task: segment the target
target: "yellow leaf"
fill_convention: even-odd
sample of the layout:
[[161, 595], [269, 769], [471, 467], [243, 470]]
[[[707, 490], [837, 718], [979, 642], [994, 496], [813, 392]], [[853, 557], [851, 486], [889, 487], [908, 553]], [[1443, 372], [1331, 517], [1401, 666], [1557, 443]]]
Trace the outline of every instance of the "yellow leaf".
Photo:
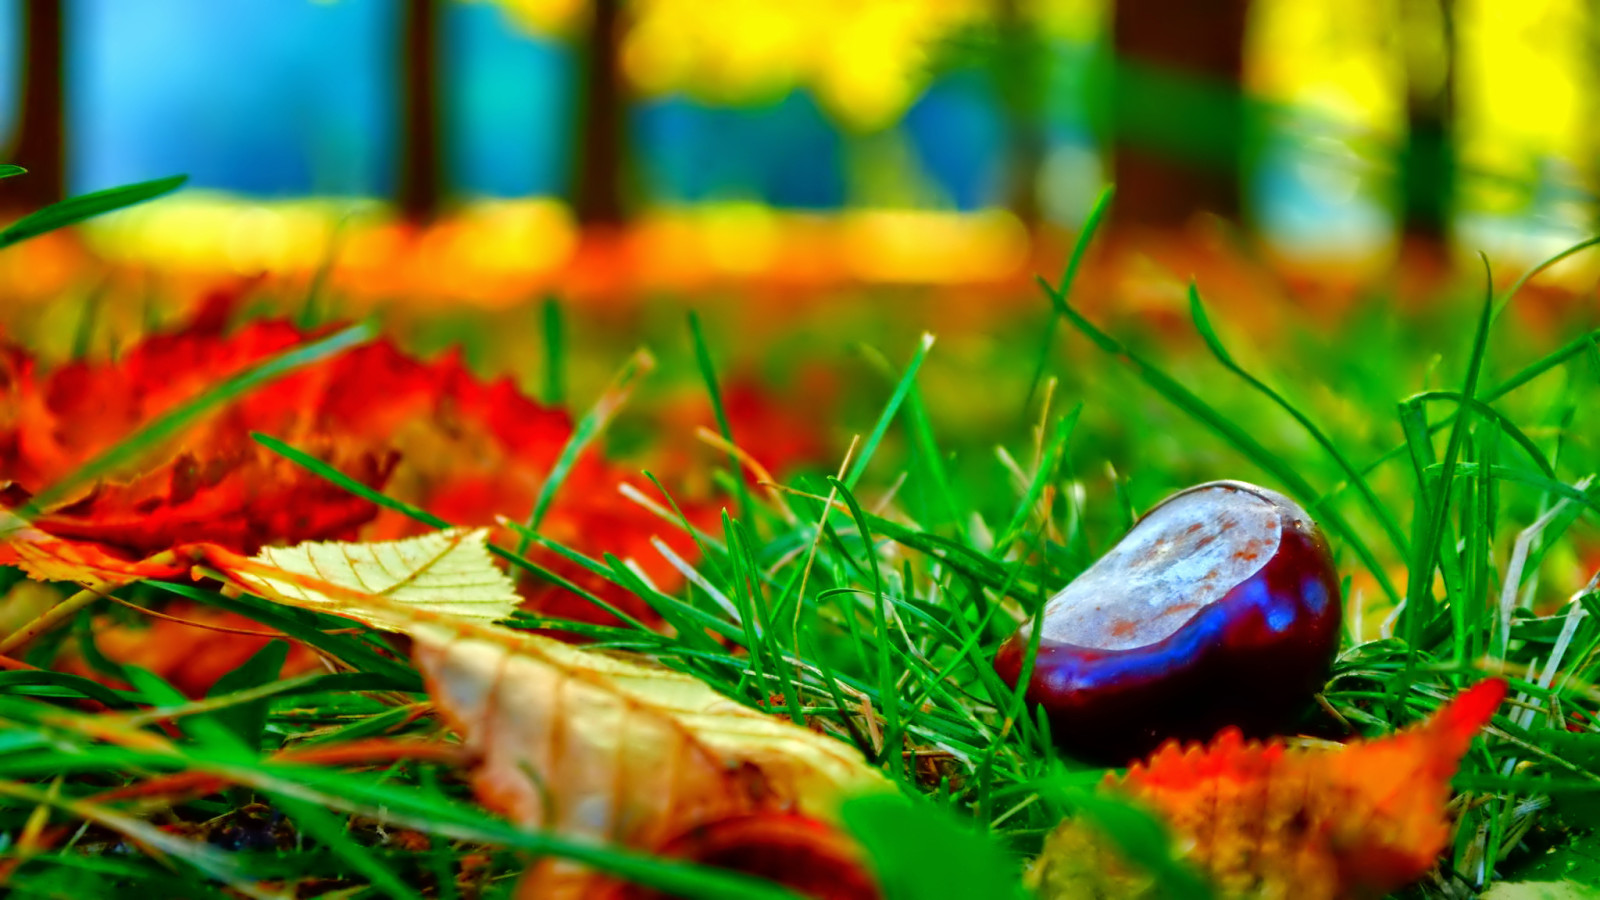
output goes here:
[[403, 540], [363, 543], [309, 542], [286, 548], [268, 548], [250, 559], [215, 550], [206, 557], [239, 586], [276, 602], [351, 617], [377, 628], [408, 632], [417, 621], [440, 619], [486, 623], [508, 617], [521, 601], [512, 581], [494, 564], [486, 544], [488, 528], [445, 530]]
[[[454, 723], [480, 762], [473, 779], [479, 798], [524, 825], [576, 837], [652, 850], [690, 829], [742, 814], [772, 810], [793, 811], [835, 822], [838, 804], [845, 796], [892, 789], [889, 781], [846, 743], [735, 703], [689, 675], [503, 628], [451, 629], [437, 624], [414, 626], [415, 659], [440, 710]], [[523, 896], [579, 896], [584, 876], [552, 865], [536, 868], [523, 887]]]

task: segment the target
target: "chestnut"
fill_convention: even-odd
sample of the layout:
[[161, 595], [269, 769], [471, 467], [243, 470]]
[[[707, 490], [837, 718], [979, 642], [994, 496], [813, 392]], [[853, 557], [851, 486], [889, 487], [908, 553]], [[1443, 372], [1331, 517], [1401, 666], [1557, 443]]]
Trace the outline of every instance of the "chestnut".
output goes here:
[[[1147, 512], [1113, 548], [1048, 601], [1042, 613], [1038, 652], [1026, 692], [1028, 702], [1044, 708], [1056, 746], [1071, 755], [1096, 764], [1123, 765], [1169, 739], [1205, 740], [1227, 725], [1258, 736], [1285, 725], [1324, 684], [1339, 644], [1342, 609], [1337, 576], [1324, 535], [1301, 507], [1276, 491], [1237, 481], [1216, 481], [1192, 487], [1172, 495]], [[1029, 644], [1031, 625], [1025, 625], [1001, 647], [994, 662], [997, 673], [1015, 688]]]

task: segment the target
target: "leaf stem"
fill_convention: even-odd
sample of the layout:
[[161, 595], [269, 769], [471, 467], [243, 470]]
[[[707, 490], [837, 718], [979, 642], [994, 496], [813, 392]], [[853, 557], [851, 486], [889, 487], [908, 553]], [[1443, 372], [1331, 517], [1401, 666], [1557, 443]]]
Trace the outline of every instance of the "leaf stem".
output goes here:
[[66, 621], [103, 596], [103, 589], [97, 585], [79, 591], [33, 619], [0, 641], [0, 655], [6, 655]]

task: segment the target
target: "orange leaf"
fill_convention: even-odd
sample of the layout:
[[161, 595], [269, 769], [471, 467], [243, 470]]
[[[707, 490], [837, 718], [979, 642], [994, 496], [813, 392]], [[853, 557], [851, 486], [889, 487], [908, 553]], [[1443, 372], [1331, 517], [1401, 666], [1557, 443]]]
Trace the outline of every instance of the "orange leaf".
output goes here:
[[[1147, 806], [1170, 826], [1187, 860], [1210, 876], [1220, 896], [1240, 898], [1292, 896], [1309, 900], [1381, 896], [1426, 874], [1447, 842], [1453, 828], [1446, 815], [1450, 781], [1471, 741], [1505, 696], [1505, 681], [1486, 680], [1458, 696], [1425, 723], [1386, 738], [1357, 742], [1332, 751], [1291, 749], [1282, 743], [1246, 743], [1237, 730], [1226, 730], [1208, 746], [1167, 744], [1119, 778], [1108, 775], [1104, 787]], [[1071, 818], [1051, 835], [1031, 875], [1045, 900], [1084, 896], [1143, 897], [1150, 886], [1105, 855], [1103, 842], [1086, 833], [1087, 826]]]
[[158, 579], [178, 576], [189, 568], [170, 554], [165, 558], [158, 556], [139, 559], [95, 543], [64, 540], [43, 530], [25, 525], [11, 513], [0, 509], [0, 564], [18, 566], [37, 579], [47, 581], [81, 581], [112, 585], [144, 579]]

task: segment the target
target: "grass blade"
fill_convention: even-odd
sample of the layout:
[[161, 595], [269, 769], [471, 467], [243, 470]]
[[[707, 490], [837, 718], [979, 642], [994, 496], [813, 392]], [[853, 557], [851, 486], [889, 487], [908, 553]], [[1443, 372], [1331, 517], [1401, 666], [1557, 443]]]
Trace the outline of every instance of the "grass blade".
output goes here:
[[[1439, 566], [1441, 548], [1457, 465], [1465, 437], [1468, 417], [1458, 414], [1454, 419], [1438, 479], [1430, 490], [1427, 481], [1419, 482], [1418, 490], [1427, 500], [1425, 526], [1418, 536], [1408, 577], [1405, 608], [1402, 613], [1404, 635], [1408, 648], [1406, 674], [1394, 683], [1393, 697], [1403, 696], [1412, 681], [1423, 629], [1431, 618], [1433, 605], [1431, 599], [1434, 572]], [[1474, 335], [1472, 347], [1460, 397], [1467, 403], [1474, 399], [1486, 354], [1488, 336], [1495, 309], [1491, 274], [1485, 258], [1486, 294]]]
[[1466, 397], [1455, 391], [1434, 390], [1422, 392], [1412, 396], [1409, 400], [1432, 401], [1440, 400], [1453, 402], [1469, 409], [1484, 421], [1492, 423], [1515, 442], [1525, 453], [1533, 464], [1548, 478], [1555, 479], [1556, 474], [1550, 461], [1529, 436], [1510, 419], [1482, 400]]
[[[1071, 291], [1082, 262], [1115, 195], [1115, 186], [1108, 184], [1099, 193], [1081, 227], [1057, 289], [1063, 297], [1071, 296]], [[1049, 320], [1045, 328], [1044, 341], [1024, 402], [1024, 411], [1030, 407], [1045, 373], [1062, 316], [1060, 309], [1052, 308]]]
[[565, 406], [565, 331], [561, 305], [554, 296], [545, 299], [541, 306], [541, 334], [545, 353], [544, 357], [543, 382], [540, 398], [545, 404], [558, 407]]
[[1272, 401], [1292, 417], [1335, 462], [1358, 491], [1402, 559], [1408, 559], [1410, 554], [1407, 542], [1388, 506], [1381, 501], [1361, 473], [1315, 423], [1297, 407], [1272, 388], [1238, 364], [1220, 340], [1206, 313], [1196, 284], [1191, 282], [1189, 289], [1190, 311], [1196, 330], [1221, 365]]
[[362, 323], [292, 349], [253, 367], [142, 426], [131, 435], [90, 460], [64, 479], [37, 495], [25, 508], [24, 515], [34, 514], [60, 500], [76, 489], [110, 474], [134, 461], [155, 446], [176, 436], [201, 416], [297, 369], [334, 356], [371, 339], [376, 331], [370, 323]]
[[991, 555], [997, 559], [1004, 558], [1013, 543], [1027, 523], [1030, 515], [1042, 494], [1046, 485], [1054, 480], [1067, 443], [1082, 411], [1081, 403], [1057, 420], [1053, 434], [1045, 448], [1042, 457], [1012, 518], [995, 542]]
[[356, 873], [370, 881], [371, 885], [394, 900], [422, 900], [421, 896], [407, 885], [366, 847], [352, 839], [347, 832], [347, 824], [315, 804], [285, 795], [277, 795], [274, 800], [299, 826], [305, 834], [326, 846]]
[[883, 580], [877, 553], [867, 519], [849, 487], [844, 483], [830, 476], [828, 480], [849, 508], [861, 533], [865, 553], [869, 561], [874, 581], [872, 615], [876, 638], [880, 699], [885, 722], [885, 739], [880, 763], [886, 760], [890, 763], [889, 774], [898, 781], [902, 777], [903, 763], [895, 747], [902, 730], [899, 692], [895, 684], [898, 671], [890, 662], [889, 630]]
[[0, 250], [20, 242], [82, 221], [105, 213], [147, 201], [175, 190], [187, 181], [186, 174], [129, 185], [116, 187], [71, 198], [46, 207], [23, 217], [0, 232]]
[[1257, 465], [1280, 481], [1292, 495], [1311, 506], [1332, 531], [1347, 543], [1393, 602], [1399, 603], [1399, 595], [1381, 564], [1361, 537], [1337, 511], [1328, 506], [1318, 507], [1319, 494], [1292, 465], [1269, 451], [1235, 422], [1220, 413], [1175, 379], [1156, 367], [1097, 327], [1069, 305], [1065, 298], [1040, 278], [1039, 283], [1051, 301], [1066, 319], [1103, 351], [1130, 366], [1143, 381], [1169, 402], [1208, 427]]
[[[528, 530], [536, 531], [560, 487], [585, 449], [601, 433], [630, 396], [639, 378], [654, 368], [654, 358], [646, 351], [642, 349], [635, 352], [622, 367], [594, 405], [578, 424], [541, 487], [533, 508], [525, 524]], [[525, 554], [529, 540], [524, 535], [515, 551], [518, 555]]]
[[926, 355], [934, 342], [933, 334], [924, 333], [912, 358], [870, 435], [863, 444], [860, 453], [843, 483], [848, 488], [853, 489], [861, 477], [886, 433], [890, 424], [907, 396]]
[[[686, 315], [697, 365], [709, 397], [720, 434], [730, 446], [738, 447], [722, 398], [713, 361], [705, 339], [698, 314], [692, 310]], [[752, 502], [744, 476], [745, 468], [737, 454], [730, 452], [728, 456], [729, 470], [733, 477], [740, 518], [744, 521], [754, 523]]]
[[415, 520], [439, 529], [452, 527], [451, 523], [420, 508], [388, 496], [346, 475], [334, 467], [278, 439], [259, 432], [251, 432], [251, 438], [271, 450], [349, 492], [370, 501], [379, 506], [399, 512]]

